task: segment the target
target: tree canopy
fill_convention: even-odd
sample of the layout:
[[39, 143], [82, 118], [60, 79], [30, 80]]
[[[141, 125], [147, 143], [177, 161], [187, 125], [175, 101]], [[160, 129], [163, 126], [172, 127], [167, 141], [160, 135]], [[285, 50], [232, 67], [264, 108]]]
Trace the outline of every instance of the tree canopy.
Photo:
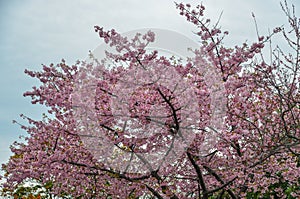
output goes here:
[[[185, 60], [162, 56], [156, 51], [148, 51], [146, 46], [155, 41], [155, 32], [149, 31], [143, 34], [138, 33], [132, 38], [124, 37], [113, 29], [108, 31], [96, 25], [95, 30], [101, 39], [115, 51], [106, 53], [106, 60], [98, 60], [91, 54], [89, 61], [79, 61], [73, 65], [69, 65], [63, 60], [56, 65], [44, 65], [41, 71], [24, 71], [27, 75], [40, 80], [42, 85], [24, 93], [25, 97], [31, 97], [33, 104], [41, 104], [49, 108], [42, 120], [34, 120], [24, 115], [20, 116], [30, 124], [20, 126], [29, 133], [25, 141], [16, 142], [10, 147], [13, 153], [8, 163], [3, 165], [4, 174], [3, 194], [19, 197], [72, 198], [251, 198], [296, 198], [300, 196], [299, 180], [300, 102], [299, 88], [300, 84], [300, 20], [284, 1], [282, 8], [287, 17], [289, 26], [275, 28], [273, 32], [266, 36], [257, 35], [257, 41], [251, 44], [243, 43], [234, 47], [226, 47], [222, 39], [230, 36], [228, 32], [220, 29], [218, 24], [212, 24], [205, 16], [205, 8], [202, 4], [193, 7], [189, 4], [177, 3], [176, 7], [187, 22], [194, 24], [197, 34], [201, 40], [197, 49], [191, 49], [193, 56]], [[284, 38], [291, 53], [287, 53], [277, 46], [273, 48], [270, 55], [262, 51], [272, 40], [275, 34]], [[37, 184], [24, 191], [25, 181], [33, 181]]]

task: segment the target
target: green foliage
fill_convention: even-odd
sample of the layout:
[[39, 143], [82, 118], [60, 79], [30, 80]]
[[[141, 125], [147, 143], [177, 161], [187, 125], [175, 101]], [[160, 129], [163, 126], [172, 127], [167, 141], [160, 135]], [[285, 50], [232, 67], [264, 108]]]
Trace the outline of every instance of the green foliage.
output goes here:
[[[284, 182], [278, 182], [273, 184], [268, 187], [268, 191], [266, 193], [262, 193], [259, 191], [253, 192], [255, 191], [249, 191], [246, 196], [247, 199], [268, 199], [272, 198], [277, 199], [283, 198], [290, 199], [296, 199], [298, 198], [296, 192], [296, 191], [300, 191], [300, 186], [290, 184], [290, 183], [286, 181]], [[280, 195], [279, 190], [283, 190], [283, 194], [281, 194]]]
[[11, 196], [17, 199], [44, 199], [51, 198], [51, 194], [49, 192], [53, 186], [53, 182], [52, 181], [48, 181], [43, 185], [39, 183], [35, 182], [26, 184], [27, 183], [23, 183], [18, 186], [18, 188], [12, 191], [8, 189], [3, 188], [2, 191], [2, 196], [6, 197], [7, 196]]

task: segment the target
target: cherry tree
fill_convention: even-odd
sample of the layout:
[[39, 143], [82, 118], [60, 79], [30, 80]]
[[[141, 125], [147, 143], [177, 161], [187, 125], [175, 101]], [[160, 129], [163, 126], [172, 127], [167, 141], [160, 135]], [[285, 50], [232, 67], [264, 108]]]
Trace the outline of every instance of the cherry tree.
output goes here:
[[[262, 36], [258, 35], [257, 42], [250, 44], [243, 43], [232, 48], [225, 46], [223, 40], [228, 34], [204, 17], [205, 6], [199, 5], [194, 8], [188, 4], [179, 3], [175, 6], [188, 22], [194, 24], [201, 42], [197, 49], [191, 49], [193, 56], [183, 61], [172, 57], [160, 56], [158, 52], [146, 50], [148, 45], [155, 41], [155, 33], [150, 31], [143, 34], [138, 33], [130, 39], [119, 34], [114, 29], [107, 31], [96, 25], [95, 30], [104, 41], [116, 51], [106, 53], [106, 59], [98, 60], [92, 53], [89, 60], [70, 65], [63, 60], [57, 65], [44, 65], [42, 71], [24, 71], [30, 76], [39, 79], [42, 84], [23, 94], [32, 98], [32, 104], [42, 104], [48, 108], [48, 113], [44, 115], [42, 120], [37, 121], [21, 115], [30, 125], [19, 125], [29, 133], [24, 142], [15, 142], [11, 147], [13, 154], [7, 164], [3, 165], [5, 183], [3, 185], [4, 193], [13, 195], [15, 190], [26, 181], [36, 182], [44, 192], [41, 196], [51, 198], [240, 198], [268, 195], [277, 198], [287, 197], [294, 198], [299, 197], [299, 178], [300, 96], [299, 92], [300, 76], [300, 28], [300, 20], [296, 17], [294, 8], [290, 9], [285, 1], [281, 6], [288, 19], [289, 26], [276, 28], [270, 35]], [[272, 42], [272, 38], [279, 35], [285, 39], [291, 52], [287, 53], [277, 46], [272, 49], [271, 56], [265, 56], [264, 51], [265, 45]]]

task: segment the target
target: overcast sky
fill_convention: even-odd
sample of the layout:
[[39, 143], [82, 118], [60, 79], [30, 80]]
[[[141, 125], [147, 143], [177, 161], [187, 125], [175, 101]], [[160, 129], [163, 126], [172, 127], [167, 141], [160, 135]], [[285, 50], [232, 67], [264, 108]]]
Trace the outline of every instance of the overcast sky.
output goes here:
[[[9, 146], [13, 141], [18, 140], [20, 135], [26, 135], [17, 125], [11, 123], [15, 119], [22, 122], [18, 115], [22, 113], [35, 119], [39, 119], [44, 108], [37, 106], [32, 106], [29, 99], [23, 98], [22, 93], [37, 83], [24, 74], [24, 69], [39, 70], [42, 64], [57, 63], [63, 58], [71, 65], [77, 60], [82, 60], [86, 58], [89, 50], [93, 50], [102, 42], [94, 31], [94, 25], [102, 26], [106, 29], [115, 28], [119, 33], [144, 28], [157, 28], [175, 31], [194, 39], [192, 32], [194, 27], [186, 22], [184, 18], [179, 15], [172, 0], [53, 0], [49, 1], [45, 0], [0, 0], [0, 89], [1, 93], [0, 104], [0, 164], [6, 162], [10, 156]], [[231, 45], [238, 44], [247, 40], [252, 41], [256, 39], [254, 24], [251, 13], [255, 13], [261, 34], [267, 34], [268, 30], [286, 23], [283, 13], [280, 8], [279, 0], [201, 0], [207, 8], [208, 15], [214, 22], [223, 10], [223, 15], [220, 23], [224, 30], [229, 30], [230, 34], [226, 42]], [[300, 0], [290, 0], [289, 2], [295, 4], [296, 8], [300, 9]], [[193, 0], [188, 2], [195, 6], [198, 1]]]

